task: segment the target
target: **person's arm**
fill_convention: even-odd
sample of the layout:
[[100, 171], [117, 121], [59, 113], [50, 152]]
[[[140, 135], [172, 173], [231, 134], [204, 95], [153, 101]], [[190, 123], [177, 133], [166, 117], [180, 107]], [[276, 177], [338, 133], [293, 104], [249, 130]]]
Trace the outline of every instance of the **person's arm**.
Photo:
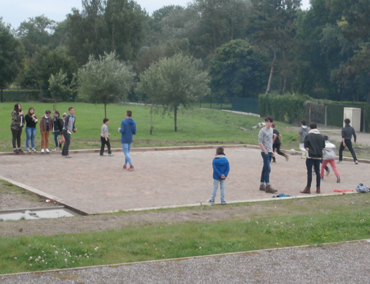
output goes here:
[[73, 132], [77, 132], [77, 128], [75, 126], [76, 119], [74, 116], [73, 128]]
[[227, 163], [227, 167], [226, 171], [224, 175], [225, 177], [223, 178], [226, 178], [228, 176], [230, 169], [229, 163]]
[[277, 137], [277, 134], [275, 133], [273, 133], [273, 144], [275, 144], [275, 141]]
[[64, 127], [67, 133], [67, 134], [71, 134], [71, 133], [68, 128], [69, 122], [69, 120], [70, 116], [68, 116], [70, 115], [66, 116], [64, 124]]
[[263, 142], [263, 137], [264, 139], [263, 135], [264, 135], [262, 131], [262, 129], [261, 129], [258, 136], [258, 140], [261, 151], [265, 153], [265, 154], [269, 154], [268, 153], [264, 146], [262, 142]]
[[279, 134], [280, 139], [281, 143], [282, 146], [283, 144], [283, 138], [281, 134]]
[[136, 129], [136, 124], [135, 122], [133, 126], [133, 130], [132, 134], [135, 135], [137, 130]]
[[124, 121], [121, 122], [121, 126], [122, 127], [118, 128], [118, 132], [122, 133], [122, 135], [125, 131], [125, 128]]
[[352, 126], [354, 140], [354, 143], [356, 143], [357, 139], [357, 137], [354, 129]]
[[104, 128], [104, 133], [105, 141], [109, 140], [108, 139], [108, 133], [107, 128]]
[[219, 171], [215, 162], [215, 158], [212, 163], [214, 171], [215, 171], [216, 175], [221, 177], [222, 175], [220, 171]]

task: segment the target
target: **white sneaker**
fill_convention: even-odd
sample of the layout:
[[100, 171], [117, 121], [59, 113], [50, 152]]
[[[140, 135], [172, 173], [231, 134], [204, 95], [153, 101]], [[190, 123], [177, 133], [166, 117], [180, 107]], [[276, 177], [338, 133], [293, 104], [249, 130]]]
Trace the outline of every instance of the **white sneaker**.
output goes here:
[[31, 152], [32, 151], [28, 148], [26, 148], [27, 152]]
[[355, 162], [356, 166], [358, 164], [358, 160], [356, 160]]
[[34, 152], [37, 152], [35, 148], [32, 148], [33, 153]]
[[46, 152], [46, 153], [50, 153], [49, 149], [47, 147]]
[[41, 153], [44, 153], [46, 151], [43, 149], [41, 149]]

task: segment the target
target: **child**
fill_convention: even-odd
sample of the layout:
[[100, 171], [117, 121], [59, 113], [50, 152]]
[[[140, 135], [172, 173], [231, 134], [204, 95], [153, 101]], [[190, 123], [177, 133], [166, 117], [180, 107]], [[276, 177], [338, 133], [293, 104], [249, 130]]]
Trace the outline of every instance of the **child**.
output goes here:
[[321, 169], [321, 179], [323, 179], [324, 175], [324, 169], [326, 166], [329, 162], [337, 178], [337, 183], [340, 183], [340, 176], [338, 170], [337, 170], [335, 161], [336, 155], [336, 146], [333, 144], [328, 140], [328, 136], [325, 135], [324, 137], [325, 141], [325, 148], [323, 151], [323, 159]]
[[106, 144], [108, 148], [108, 154], [109, 156], [113, 156], [113, 154], [111, 154], [111, 149], [110, 142], [108, 136], [110, 136], [110, 132], [109, 134], [108, 129], [109, 120], [108, 118], [104, 118], [103, 120], [103, 124], [101, 128], [101, 145], [100, 156], [105, 156], [104, 153], [104, 149]]
[[306, 157], [306, 149], [304, 147], [304, 141], [306, 137], [308, 134], [308, 130], [305, 119], [304, 121], [303, 119], [301, 122], [301, 128], [298, 133], [297, 136], [298, 139], [299, 137], [299, 147], [302, 152], [302, 157], [300, 158], [305, 159]]
[[[62, 129], [61, 132], [61, 138], [62, 138], [60, 142], [59, 140], [59, 147], [61, 150], [63, 143], [64, 145], [65, 141], [64, 137], [62, 133]], [[65, 121], [65, 119], [67, 115], [68, 114], [64, 113], [63, 114], [62, 118], [63, 116], [62, 123], [63, 121], [62, 128], [63, 128]]]
[[280, 146], [283, 145], [283, 138], [281, 134], [275, 129], [275, 123], [272, 123], [271, 126], [273, 129], [273, 162], [276, 163], [275, 155], [274, 153], [276, 148], [276, 150], [277, 154], [284, 156], [286, 159], [287, 162], [289, 159], [289, 157], [284, 153], [280, 151]]
[[53, 120], [50, 116], [51, 112], [50, 110], [46, 110], [45, 113], [45, 115], [41, 117], [40, 123], [41, 141], [41, 153], [47, 152], [45, 153], [50, 153], [49, 148], [48, 150], [49, 136], [49, 131], [52, 131], [53, 127]]
[[63, 127], [63, 121], [60, 117], [60, 115], [58, 111], [56, 109], [53, 113], [53, 127], [52, 131], [54, 135], [55, 149], [52, 151], [58, 151], [58, 135], [61, 134]]
[[211, 204], [214, 204], [217, 190], [218, 186], [218, 183], [220, 183], [221, 199], [221, 205], [226, 205], [227, 203], [224, 198], [225, 192], [225, 181], [230, 169], [228, 160], [227, 160], [225, 156], [223, 147], [218, 147], [216, 150], [216, 155], [213, 160], [213, 174], [214, 184], [212, 196], [210, 200], [207, 201]]

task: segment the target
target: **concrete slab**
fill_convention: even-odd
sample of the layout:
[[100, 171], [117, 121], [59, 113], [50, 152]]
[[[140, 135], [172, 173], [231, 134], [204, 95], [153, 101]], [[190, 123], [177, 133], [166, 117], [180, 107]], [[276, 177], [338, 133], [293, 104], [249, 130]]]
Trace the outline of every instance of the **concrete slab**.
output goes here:
[[[0, 175], [9, 181], [15, 181], [29, 189], [36, 189], [43, 194], [52, 196], [62, 203], [86, 213], [93, 214], [123, 210], [204, 203], [211, 195], [213, 183], [212, 176], [212, 160], [215, 153], [215, 146], [201, 147], [182, 147], [178, 150], [172, 148], [151, 150], [145, 149], [141, 151], [135, 148], [131, 154], [135, 168], [134, 172], [122, 169], [124, 158], [123, 153], [117, 151], [113, 157], [100, 157], [98, 153], [85, 152], [75, 153], [71, 152], [72, 158], [68, 159], [56, 154], [12, 155], [0, 156]], [[231, 169], [230, 174], [226, 182], [226, 201], [231, 202], [272, 198], [271, 194], [267, 194], [258, 190], [262, 164], [260, 150], [243, 146], [224, 146], [226, 155], [229, 160]], [[305, 187], [306, 179], [305, 161], [298, 156], [291, 155], [288, 162], [281, 156], [277, 156], [277, 164], [272, 164], [271, 183], [281, 193], [297, 196], [302, 195], [298, 192]], [[337, 165], [341, 176], [341, 183], [337, 184], [333, 170], [322, 183], [321, 188], [323, 194], [334, 194], [333, 189], [346, 190], [354, 190], [359, 182], [370, 186], [370, 164], [366, 163], [355, 164], [349, 161]], [[216, 199], [220, 200], [218, 191]]]

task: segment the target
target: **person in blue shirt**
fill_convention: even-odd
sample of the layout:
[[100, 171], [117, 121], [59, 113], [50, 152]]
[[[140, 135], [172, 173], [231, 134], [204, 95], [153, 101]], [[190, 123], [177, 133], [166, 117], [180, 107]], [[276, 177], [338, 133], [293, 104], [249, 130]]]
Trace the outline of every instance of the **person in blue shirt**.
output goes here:
[[129, 166], [128, 170], [134, 170], [134, 168], [130, 155], [130, 150], [133, 139], [133, 135], [137, 134], [136, 133], [136, 125], [135, 121], [131, 118], [132, 116], [132, 111], [128, 110], [127, 109], [126, 115], [126, 119], [122, 120], [121, 125], [121, 127], [117, 129], [119, 130], [117, 131], [121, 133], [121, 142], [123, 151], [125, 155], [125, 161], [123, 167], [123, 169], [127, 169], [127, 163], [129, 163], [130, 168]]
[[225, 200], [225, 181], [229, 173], [230, 168], [229, 163], [224, 153], [224, 148], [219, 146], [216, 150], [216, 156], [214, 157], [212, 165], [213, 165], [213, 175], [214, 183], [212, 196], [210, 200], [207, 201], [211, 204], [214, 204], [217, 191], [218, 187], [218, 184], [220, 184], [221, 198], [221, 205], [226, 205], [227, 203]]

